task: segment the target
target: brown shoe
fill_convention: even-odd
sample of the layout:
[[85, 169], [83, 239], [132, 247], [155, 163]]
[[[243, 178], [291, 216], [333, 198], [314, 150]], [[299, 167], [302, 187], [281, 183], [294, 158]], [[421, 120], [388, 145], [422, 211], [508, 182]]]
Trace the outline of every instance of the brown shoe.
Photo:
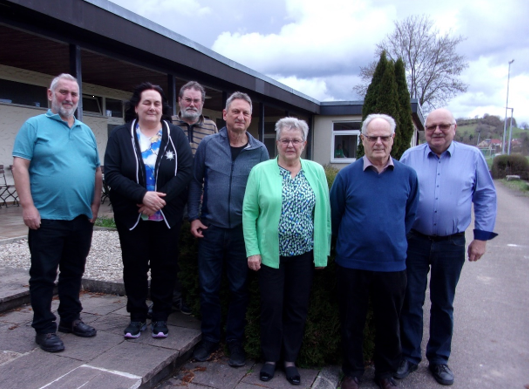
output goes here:
[[341, 389], [359, 389], [359, 380], [357, 377], [347, 376], [342, 380], [341, 387]]
[[375, 383], [382, 389], [392, 389], [397, 388], [397, 386], [394, 380], [390, 377], [386, 378], [375, 378]]

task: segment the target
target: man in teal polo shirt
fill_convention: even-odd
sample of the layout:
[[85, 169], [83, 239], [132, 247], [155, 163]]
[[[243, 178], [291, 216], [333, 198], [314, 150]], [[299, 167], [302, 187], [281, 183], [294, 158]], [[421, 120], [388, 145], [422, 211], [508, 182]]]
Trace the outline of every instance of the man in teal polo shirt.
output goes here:
[[97, 330], [81, 321], [80, 314], [82, 308], [79, 295], [86, 259], [90, 249], [93, 225], [99, 211], [102, 182], [102, 177], [96, 141], [91, 129], [74, 117], [79, 98], [79, 86], [76, 79], [68, 74], [61, 74], [52, 81], [47, 95], [52, 107], [47, 113], [28, 119], [17, 134], [13, 151], [13, 174], [23, 213], [24, 223], [29, 227], [28, 242], [31, 255], [30, 282], [30, 295], [34, 316], [32, 325], [36, 332], [36, 342], [44, 351], [57, 352], [64, 350], [64, 344], [57, 334], [56, 316], [50, 310], [57, 270], [60, 270], [58, 285], [59, 301], [58, 313], [60, 317], [59, 331], [83, 337], [94, 337]]

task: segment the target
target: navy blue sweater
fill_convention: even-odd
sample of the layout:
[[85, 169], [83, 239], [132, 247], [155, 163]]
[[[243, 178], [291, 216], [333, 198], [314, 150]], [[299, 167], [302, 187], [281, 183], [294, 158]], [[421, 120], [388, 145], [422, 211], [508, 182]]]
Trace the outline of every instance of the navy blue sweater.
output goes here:
[[394, 167], [390, 166], [380, 175], [373, 167], [363, 170], [363, 157], [338, 173], [330, 192], [333, 236], [336, 240], [336, 262], [343, 267], [362, 270], [387, 272], [400, 271], [406, 269], [407, 234], [410, 230], [415, 219], [419, 196], [417, 175], [413, 169], [395, 160]]

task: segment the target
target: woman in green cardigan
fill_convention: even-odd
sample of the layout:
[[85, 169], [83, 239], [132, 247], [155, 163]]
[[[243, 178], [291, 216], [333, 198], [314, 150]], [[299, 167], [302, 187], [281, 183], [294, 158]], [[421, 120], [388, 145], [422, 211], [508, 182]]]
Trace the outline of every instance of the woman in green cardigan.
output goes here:
[[243, 204], [243, 228], [249, 268], [259, 272], [259, 280], [261, 300], [261, 346], [265, 361], [260, 372], [260, 379], [265, 382], [273, 378], [277, 362], [283, 357], [286, 378], [293, 385], [300, 385], [300, 376], [295, 364], [302, 342], [314, 269], [326, 267], [330, 251], [331, 228], [329, 191], [323, 167], [316, 162], [300, 159], [307, 142], [308, 126], [305, 121], [287, 117], [278, 121], [275, 128], [278, 158], [255, 165], [249, 176]]

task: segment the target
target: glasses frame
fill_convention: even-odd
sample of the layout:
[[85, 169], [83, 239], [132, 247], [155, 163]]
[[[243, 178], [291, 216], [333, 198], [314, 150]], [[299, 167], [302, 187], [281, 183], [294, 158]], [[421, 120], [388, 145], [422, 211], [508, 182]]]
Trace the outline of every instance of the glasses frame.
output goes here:
[[393, 137], [393, 135], [385, 136], [371, 136], [363, 134], [362, 133], [362, 137], [371, 143], [376, 143], [380, 137], [381, 142], [384, 143], [388, 143]]
[[304, 141], [303, 140], [295, 139], [279, 139], [278, 142], [280, 142], [282, 145], [287, 146], [288, 146], [291, 142], [293, 146], [298, 146], [304, 143]]
[[451, 123], [449, 124], [445, 123], [441, 123], [441, 124], [432, 125], [428, 126], [424, 126], [427, 131], [434, 131], [438, 128], [442, 131], [448, 131], [451, 127], [455, 125], [455, 123]]

